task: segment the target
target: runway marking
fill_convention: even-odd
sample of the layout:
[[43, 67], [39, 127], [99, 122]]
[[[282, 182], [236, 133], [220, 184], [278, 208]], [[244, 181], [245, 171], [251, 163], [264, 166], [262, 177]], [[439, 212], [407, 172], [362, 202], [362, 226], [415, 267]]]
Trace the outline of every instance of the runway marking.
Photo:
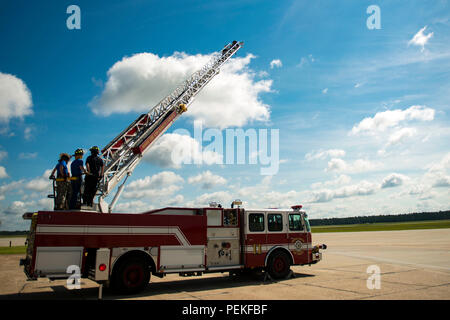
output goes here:
[[362, 259], [367, 259], [395, 264], [399, 264], [415, 266], [421, 268], [428, 268], [435, 269], [446, 270], [450, 271], [450, 267], [436, 266], [435, 265], [421, 264], [414, 263], [391, 259], [377, 257], [371, 256], [366, 256], [362, 255], [352, 254], [341, 252], [329, 252], [326, 254], [333, 254], [340, 255], [357, 258]]

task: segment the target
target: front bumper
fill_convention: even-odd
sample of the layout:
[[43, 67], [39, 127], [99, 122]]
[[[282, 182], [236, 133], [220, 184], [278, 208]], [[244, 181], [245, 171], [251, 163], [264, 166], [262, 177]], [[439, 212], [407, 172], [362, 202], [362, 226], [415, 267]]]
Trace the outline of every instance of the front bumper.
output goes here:
[[322, 260], [322, 254], [320, 251], [321, 248], [323, 250], [327, 249], [327, 245], [325, 244], [320, 244], [322, 245], [317, 245], [313, 247], [312, 252], [312, 257], [311, 262], [312, 260], [312, 264], [314, 264]]

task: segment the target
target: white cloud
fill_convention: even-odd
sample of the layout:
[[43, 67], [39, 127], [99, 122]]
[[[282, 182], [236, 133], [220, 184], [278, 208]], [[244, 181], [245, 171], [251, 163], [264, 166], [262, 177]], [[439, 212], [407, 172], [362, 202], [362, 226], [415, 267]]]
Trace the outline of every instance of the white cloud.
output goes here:
[[37, 157], [38, 153], [36, 152], [32, 153], [19, 153], [18, 157], [20, 158], [18, 159], [35, 159]]
[[365, 196], [374, 194], [379, 188], [379, 184], [372, 183], [365, 181], [361, 181], [360, 183], [353, 185], [342, 187], [335, 190], [325, 189], [320, 190], [316, 191], [312, 191], [311, 198], [306, 202], [311, 203], [329, 202], [337, 198], [345, 198], [355, 196]]
[[442, 174], [446, 172], [446, 170], [450, 168], [450, 152], [444, 155], [444, 156], [439, 162], [433, 163], [427, 166], [428, 172], [432, 174]]
[[273, 69], [275, 67], [282, 67], [282, 63], [280, 59], [275, 59], [271, 61], [270, 64], [270, 68]]
[[0, 161], [7, 157], [8, 156], [8, 152], [6, 151], [0, 151]]
[[13, 75], [0, 72], [0, 122], [6, 123], [13, 118], [22, 118], [33, 113], [32, 108], [32, 100], [31, 93], [23, 81]]
[[326, 88], [322, 90], [323, 95], [324, 94], [327, 94], [328, 90], [328, 88]]
[[114, 212], [131, 213], [145, 212], [154, 209], [155, 207], [141, 200], [134, 200], [128, 202], [120, 203], [115, 206]]
[[381, 188], [387, 188], [396, 187], [402, 185], [405, 180], [408, 180], [408, 177], [405, 176], [400, 174], [393, 173], [383, 179], [381, 186]]
[[21, 214], [25, 213], [27, 205], [25, 202], [21, 201], [13, 201], [3, 212], [8, 215], [14, 215]]
[[450, 176], [442, 176], [444, 177], [437, 178], [433, 184], [433, 187], [450, 187]]
[[344, 157], [346, 153], [344, 150], [338, 149], [331, 149], [327, 150], [321, 150], [315, 151], [308, 153], [305, 155], [305, 159], [308, 161], [316, 160], [320, 159], [321, 160], [325, 159], [328, 157], [336, 158], [340, 157]]
[[333, 158], [328, 163], [326, 170], [327, 172], [360, 173], [364, 172], [373, 171], [381, 168], [383, 166], [380, 163], [362, 159], [358, 159], [351, 163], [347, 163], [347, 162], [341, 159]]
[[150, 176], [144, 177], [146, 178], [136, 180], [132, 182], [127, 186], [127, 190], [155, 189], [163, 187], [168, 185], [175, 184], [182, 184], [185, 180], [180, 176], [172, 172], [168, 171], [164, 171], [150, 177]]
[[225, 191], [220, 191], [218, 192], [210, 193], [206, 193], [201, 195], [194, 200], [187, 203], [187, 206], [208, 206], [210, 202], [215, 202], [225, 207], [228, 207], [234, 199], [230, 193]]
[[351, 182], [351, 177], [343, 174], [336, 178], [336, 179], [324, 182], [320, 182], [312, 184], [311, 187], [311, 188], [316, 189], [325, 187], [336, 186], [340, 186], [345, 185]]
[[0, 166], [0, 179], [3, 179], [8, 177], [8, 175], [5, 168], [6, 167]]
[[414, 36], [408, 43], [408, 45], [413, 45], [420, 46], [422, 47], [421, 51], [424, 51], [425, 47], [426, 44], [433, 35], [435, 33], [431, 32], [427, 34], [424, 34], [425, 30], [426, 30], [427, 26], [425, 26], [417, 32]]
[[197, 184], [201, 185], [201, 188], [206, 189], [210, 189], [218, 185], [222, 185], [226, 184], [227, 180], [221, 176], [212, 174], [209, 170], [198, 175], [191, 177], [188, 179], [188, 183], [193, 184]]
[[397, 130], [390, 135], [388, 139], [387, 146], [390, 146], [398, 144], [403, 142], [409, 138], [414, 137], [412, 136], [416, 135], [417, 131], [415, 128], [402, 128], [398, 130]]
[[212, 151], [203, 151], [198, 141], [187, 135], [182, 135], [175, 133], [166, 134], [159, 138], [153, 146], [144, 155], [143, 160], [164, 168], [173, 168], [180, 169], [182, 164], [204, 164], [208, 165], [217, 164], [221, 164], [223, 159], [222, 155]]
[[47, 178], [50, 176], [51, 170], [46, 170], [42, 176], [40, 177], [35, 178], [26, 183], [25, 183], [24, 187], [29, 190], [40, 192], [44, 192], [45, 191], [50, 192], [52, 189], [52, 182]]
[[432, 121], [434, 118], [435, 110], [424, 106], [411, 106], [410, 108], [403, 110], [398, 109], [394, 110], [390, 110], [376, 113], [374, 117], [368, 117], [364, 119], [359, 123], [352, 128], [351, 134], [358, 134], [363, 132], [372, 133], [385, 131], [388, 128], [397, 126], [400, 122], [413, 120], [426, 121]]
[[[142, 53], [127, 57], [115, 63], [107, 72], [108, 77], [102, 93], [91, 101], [90, 106], [95, 114], [108, 115], [113, 113], [146, 112], [168, 94], [174, 90], [187, 77], [204, 66], [212, 55], [189, 55], [185, 53], [176, 52], [168, 57], [160, 57], [151, 53]], [[270, 118], [269, 106], [263, 103], [258, 96], [262, 93], [271, 91], [272, 81], [267, 79], [258, 81], [254, 80], [255, 73], [247, 67], [254, 56], [250, 54], [243, 58], [232, 58], [221, 68], [221, 72], [200, 92], [185, 115], [196, 120], [202, 120], [207, 127], [225, 128], [231, 126], [242, 126], [252, 121], [266, 121]]]
[[143, 198], [161, 201], [161, 198], [167, 197], [172, 195], [176, 192], [182, 189], [182, 186], [178, 185], [170, 185], [165, 187], [156, 189], [145, 189], [129, 191], [125, 191], [122, 196], [127, 199], [138, 199]]
[[164, 171], [157, 174], [133, 181], [127, 186], [123, 196], [125, 198], [140, 199], [138, 198], [156, 199], [161, 200], [161, 198], [165, 198], [182, 189], [182, 184], [184, 183], [184, 179], [180, 176], [172, 172], [168, 171]]

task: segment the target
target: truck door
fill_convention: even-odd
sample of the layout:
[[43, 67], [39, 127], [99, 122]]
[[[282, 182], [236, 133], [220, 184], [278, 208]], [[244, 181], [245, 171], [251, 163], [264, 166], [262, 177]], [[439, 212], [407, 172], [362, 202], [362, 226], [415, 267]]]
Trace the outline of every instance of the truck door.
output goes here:
[[293, 255], [295, 264], [308, 264], [310, 259], [308, 252], [308, 249], [310, 241], [310, 237], [308, 236], [308, 232], [301, 213], [297, 212], [295, 213], [288, 213], [288, 236], [289, 248]]
[[265, 255], [264, 251], [266, 244], [266, 212], [252, 212], [246, 211], [244, 215], [245, 219], [244, 231], [245, 241], [244, 239], [245, 261], [245, 267], [260, 267], [264, 265]]
[[288, 239], [287, 226], [287, 218], [285, 212], [267, 212], [267, 227], [266, 246], [269, 251], [272, 247], [279, 245], [285, 245]]

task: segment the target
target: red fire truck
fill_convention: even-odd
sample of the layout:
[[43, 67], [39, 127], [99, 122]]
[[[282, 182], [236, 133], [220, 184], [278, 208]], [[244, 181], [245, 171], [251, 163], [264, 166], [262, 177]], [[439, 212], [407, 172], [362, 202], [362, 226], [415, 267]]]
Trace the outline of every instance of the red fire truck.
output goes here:
[[[71, 276], [72, 270], [79, 270], [80, 276], [89, 278], [101, 283], [107, 282], [121, 291], [136, 292], [148, 285], [151, 274], [162, 277], [170, 272], [187, 275], [210, 272], [237, 271], [259, 268], [264, 269], [274, 278], [281, 278], [288, 275], [291, 265], [310, 265], [321, 260], [320, 249], [325, 249], [325, 245], [312, 247], [310, 227], [306, 215], [298, 205], [289, 210], [264, 209], [260, 210], [246, 210], [239, 208], [240, 202], [234, 202], [232, 209], [213, 206], [202, 208], [165, 208], [137, 214], [111, 213], [123, 190], [126, 181], [151, 145], [163, 134], [182, 113], [186, 112], [195, 97], [219, 72], [222, 65], [243, 46], [243, 42], [233, 41], [225, 46], [220, 52], [213, 54], [211, 60], [202, 68], [185, 81], [147, 113], [140, 116], [106, 146], [101, 152], [105, 162], [104, 175], [98, 185], [98, 202], [91, 207], [81, 206], [81, 210], [55, 211], [42, 211], [24, 214], [24, 219], [31, 219], [31, 224], [26, 257], [20, 261], [28, 278], [35, 279], [39, 277], [58, 278]], [[117, 185], [116, 192], [110, 204], [104, 200]]]
[[269, 209], [251, 210], [240, 208], [224, 208], [212, 206], [203, 208], [190, 208], [170, 207], [137, 214], [124, 214], [120, 213], [102, 214], [91, 212], [43, 212], [24, 214], [24, 219], [31, 219], [31, 227], [26, 258], [21, 261], [29, 279], [35, 279], [39, 277], [60, 278], [68, 277], [68, 266], [78, 266], [82, 276], [100, 282], [109, 282], [112, 287], [126, 293], [136, 292], [143, 289], [149, 282], [151, 274], [161, 277], [169, 273], [178, 273], [183, 276], [203, 273], [263, 269], [273, 278], [278, 279], [288, 276], [291, 265], [309, 265], [317, 263], [322, 257], [321, 249], [326, 249], [325, 245], [312, 246], [311, 232], [306, 213], [300, 210], [302, 206], [294, 206], [292, 210]]

